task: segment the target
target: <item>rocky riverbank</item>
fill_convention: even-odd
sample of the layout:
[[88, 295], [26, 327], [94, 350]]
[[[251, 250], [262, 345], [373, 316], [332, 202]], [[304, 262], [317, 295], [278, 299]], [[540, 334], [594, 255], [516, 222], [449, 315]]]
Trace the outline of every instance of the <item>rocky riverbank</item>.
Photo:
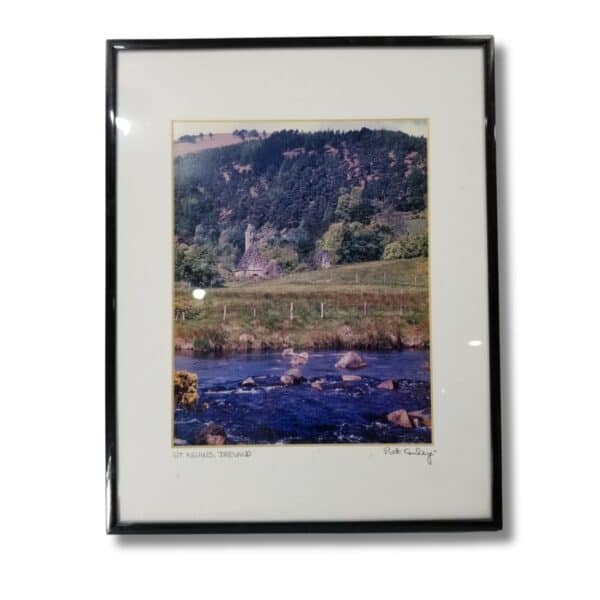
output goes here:
[[422, 325], [406, 325], [395, 329], [389, 325], [373, 327], [368, 323], [360, 322], [356, 326], [343, 325], [332, 331], [312, 330], [290, 333], [251, 331], [242, 331], [238, 329], [218, 328], [207, 328], [201, 331], [185, 333], [180, 330], [175, 337], [174, 344], [175, 351], [179, 353], [202, 354], [222, 354], [281, 351], [293, 346], [299, 351], [340, 350], [385, 351], [407, 349], [426, 349], [430, 346], [428, 329]]

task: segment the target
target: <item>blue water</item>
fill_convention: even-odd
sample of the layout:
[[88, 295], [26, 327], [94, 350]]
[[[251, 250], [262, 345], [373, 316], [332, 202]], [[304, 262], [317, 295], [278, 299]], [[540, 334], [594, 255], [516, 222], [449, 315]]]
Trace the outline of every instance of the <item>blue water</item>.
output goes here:
[[[425, 367], [429, 352], [408, 350], [392, 352], [359, 352], [367, 363], [366, 367], [352, 371], [333, 367], [343, 352], [327, 351], [311, 353], [308, 363], [300, 368], [307, 382], [292, 386], [280, 386], [279, 378], [290, 366], [289, 360], [282, 357], [280, 353], [256, 353], [215, 358], [175, 356], [175, 369], [195, 372], [199, 378], [199, 401], [195, 409], [175, 408], [175, 437], [179, 442], [196, 443], [196, 435], [209, 424], [220, 426], [225, 432], [228, 444], [321, 443], [426, 443], [431, 441], [431, 430], [423, 427], [405, 429], [389, 423], [386, 418], [387, 413], [400, 408], [415, 410], [430, 407], [429, 372]], [[393, 391], [379, 390], [376, 385], [386, 379], [400, 380], [399, 388]], [[342, 382], [341, 374], [361, 375], [360, 382]], [[240, 383], [251, 375], [258, 385], [253, 388], [243, 388]], [[317, 378], [325, 379], [322, 391], [311, 388], [310, 381]]]

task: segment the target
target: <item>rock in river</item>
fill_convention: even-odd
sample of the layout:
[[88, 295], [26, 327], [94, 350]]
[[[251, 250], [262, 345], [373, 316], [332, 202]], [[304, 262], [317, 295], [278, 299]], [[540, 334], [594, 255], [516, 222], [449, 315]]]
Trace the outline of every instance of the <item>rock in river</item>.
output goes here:
[[411, 420], [406, 410], [402, 409], [399, 409], [388, 414], [387, 417], [388, 421], [398, 426], [409, 429], [413, 427]]
[[294, 385], [302, 382], [304, 379], [299, 369], [293, 368], [288, 370], [285, 374], [281, 376], [280, 381], [285, 385]]
[[212, 423], [209, 424], [200, 431], [196, 438], [196, 443], [202, 445], [223, 445], [226, 443], [227, 439], [225, 431], [221, 426]]
[[397, 389], [398, 386], [397, 381], [389, 379], [384, 381], [377, 385], [378, 390], [379, 389], [386, 390], [393, 390]]
[[309, 359], [309, 355], [308, 352], [304, 352], [297, 354], [295, 353], [290, 356], [291, 360], [291, 365], [294, 366], [298, 366], [303, 365], [307, 363]]
[[361, 381], [362, 378], [360, 376], [356, 375], [342, 375], [342, 381], [347, 382], [352, 382]]
[[248, 377], [242, 382], [242, 386], [245, 387], [252, 387], [256, 386], [256, 382], [252, 377]]
[[357, 352], [351, 351], [344, 354], [338, 361], [335, 365], [336, 368], [359, 369], [357, 368], [365, 367], [366, 363], [360, 355]]
[[303, 377], [301, 371], [297, 368], [291, 368], [286, 371], [285, 374], [297, 379], [303, 379]]
[[421, 425], [427, 427], [431, 427], [431, 415], [428, 411], [424, 410], [419, 410], [415, 411], [408, 412], [409, 417], [411, 417], [416, 426]]

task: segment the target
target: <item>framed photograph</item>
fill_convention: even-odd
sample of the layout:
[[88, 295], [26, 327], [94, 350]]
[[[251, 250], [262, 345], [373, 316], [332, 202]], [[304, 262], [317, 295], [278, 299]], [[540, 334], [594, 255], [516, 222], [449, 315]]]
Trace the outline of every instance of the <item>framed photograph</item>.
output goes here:
[[344, 38], [191, 40], [112, 40], [107, 43], [107, 258], [106, 435], [107, 529], [109, 533], [182, 533], [456, 531], [497, 530], [502, 528], [500, 401], [493, 38], [476, 37]]

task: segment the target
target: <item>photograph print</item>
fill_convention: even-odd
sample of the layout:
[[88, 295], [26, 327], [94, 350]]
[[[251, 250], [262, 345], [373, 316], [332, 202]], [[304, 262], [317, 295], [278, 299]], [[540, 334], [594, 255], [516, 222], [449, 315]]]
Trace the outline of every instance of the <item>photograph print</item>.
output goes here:
[[432, 442], [428, 244], [428, 119], [391, 119], [387, 120], [257, 121], [173, 121], [172, 126], [174, 240], [173, 261], [174, 300], [173, 311], [173, 446], [328, 444], [427, 444]]

